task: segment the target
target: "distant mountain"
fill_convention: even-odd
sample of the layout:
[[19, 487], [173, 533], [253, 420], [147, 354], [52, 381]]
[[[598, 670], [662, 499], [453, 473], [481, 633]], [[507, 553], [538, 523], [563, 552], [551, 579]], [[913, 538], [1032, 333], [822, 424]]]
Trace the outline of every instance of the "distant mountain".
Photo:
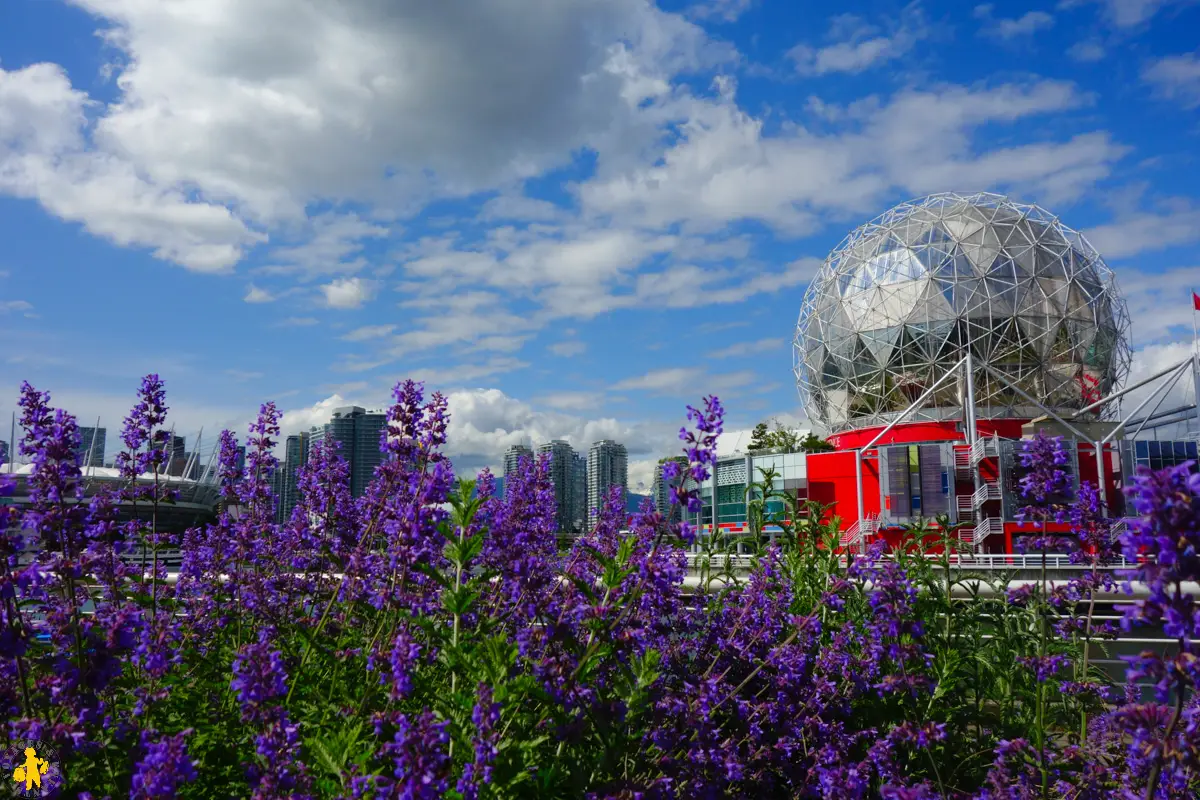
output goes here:
[[642, 495], [629, 492], [626, 496], [626, 508], [628, 513], [633, 513], [637, 512], [642, 501], [648, 497], [647, 495]]

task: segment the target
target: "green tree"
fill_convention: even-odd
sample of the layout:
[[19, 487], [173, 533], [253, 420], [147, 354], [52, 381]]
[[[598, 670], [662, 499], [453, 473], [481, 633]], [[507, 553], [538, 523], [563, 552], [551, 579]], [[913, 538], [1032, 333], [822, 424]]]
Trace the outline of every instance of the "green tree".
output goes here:
[[836, 449], [832, 444], [810, 432], [800, 443], [800, 448], [806, 453], [814, 453], [829, 452]]
[[759, 451], [767, 449], [773, 446], [769, 442], [771, 435], [767, 422], [760, 422], [753, 430], [748, 449], [751, 452]]

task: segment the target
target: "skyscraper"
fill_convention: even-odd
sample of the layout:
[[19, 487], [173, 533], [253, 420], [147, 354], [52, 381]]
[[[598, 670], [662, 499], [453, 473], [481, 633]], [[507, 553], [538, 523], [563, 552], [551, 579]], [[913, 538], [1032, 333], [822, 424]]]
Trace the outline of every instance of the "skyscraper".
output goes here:
[[537, 451], [539, 457], [545, 454], [550, 454], [549, 472], [554, 489], [558, 530], [564, 533], [577, 532], [575, 515], [576, 507], [576, 474], [578, 455], [567, 441], [561, 440], [553, 440], [538, 446]]
[[9, 463], [9, 446], [8, 442], [4, 440], [0, 440], [0, 465]]
[[350, 486], [352, 496], [359, 497], [364, 493], [374, 475], [375, 470], [383, 461], [381, 438], [386, 426], [386, 414], [379, 412], [369, 412], [359, 406], [339, 407], [333, 411], [330, 422], [310, 437], [309, 448], [328, 436], [341, 444], [338, 452], [350, 466]]
[[[677, 505], [672, 505], [670, 501], [670, 483], [664, 479], [663, 469], [669, 461], [683, 460], [679, 458], [663, 459], [655, 466], [653, 486], [653, 498], [657, 512], [661, 514], [669, 520], [678, 521], [681, 516], [681, 508]], [[688, 468], [685, 460], [680, 465], [680, 476]]]
[[574, 453], [572, 468], [573, 477], [572, 486], [571, 518], [574, 531], [580, 533], [586, 531], [588, 523], [587, 504], [587, 458], [581, 454]]
[[82, 426], [78, 428], [80, 439], [78, 451], [82, 467], [99, 467], [104, 465], [105, 453], [106, 427], [86, 427]]
[[284, 456], [279, 467], [279, 500], [277, 508], [277, 520], [284, 523], [289, 519], [300, 498], [297, 479], [297, 472], [307, 461], [310, 444], [310, 435], [307, 431], [288, 436], [286, 440]]
[[512, 477], [519, 471], [521, 458], [527, 458], [532, 459], [533, 453], [529, 447], [522, 445], [512, 445], [505, 451], [503, 463], [504, 488], [506, 492]]
[[628, 481], [627, 452], [625, 446], [610, 440], [601, 440], [593, 444], [589, 451], [587, 465], [587, 487], [588, 525], [594, 525], [603, 502], [610, 488], [615, 485], [621, 487], [623, 498], [627, 490]]

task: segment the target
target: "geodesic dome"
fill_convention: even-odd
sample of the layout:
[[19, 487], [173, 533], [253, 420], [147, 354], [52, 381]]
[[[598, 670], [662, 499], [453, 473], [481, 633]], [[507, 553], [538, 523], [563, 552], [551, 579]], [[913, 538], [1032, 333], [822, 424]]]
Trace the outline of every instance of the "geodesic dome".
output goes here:
[[[1111, 270], [1086, 239], [1039, 206], [1016, 203], [996, 194], [961, 195], [946, 192], [899, 205], [852, 232], [828, 257], [804, 294], [794, 344], [794, 369], [805, 412], [835, 431], [888, 423], [913, 402], [971, 349], [977, 418], [1031, 418], [1044, 413], [983, 369], [986, 363], [1040, 402], [1054, 409], [1081, 409], [1120, 386], [1130, 370], [1129, 316]], [[963, 381], [950, 378], [910, 418], [926, 421], [961, 417]]]

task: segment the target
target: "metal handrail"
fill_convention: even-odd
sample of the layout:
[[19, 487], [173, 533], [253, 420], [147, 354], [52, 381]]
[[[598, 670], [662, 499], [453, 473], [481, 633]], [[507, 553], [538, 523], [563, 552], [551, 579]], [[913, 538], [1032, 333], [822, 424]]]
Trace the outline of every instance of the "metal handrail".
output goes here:
[[981, 483], [972, 495], [973, 505], [978, 506], [989, 501], [994, 501], [1002, 499], [1000, 488], [997, 483], [985, 481]]
[[993, 517], [987, 517], [982, 519], [976, 524], [972, 530], [972, 544], [977, 547], [990, 536], [1003, 532], [1003, 524], [1000, 519]]
[[998, 457], [999, 451], [998, 436], [994, 434], [990, 437], [980, 437], [973, 443], [970, 449], [971, 465], [976, 465], [985, 458], [993, 458]]

